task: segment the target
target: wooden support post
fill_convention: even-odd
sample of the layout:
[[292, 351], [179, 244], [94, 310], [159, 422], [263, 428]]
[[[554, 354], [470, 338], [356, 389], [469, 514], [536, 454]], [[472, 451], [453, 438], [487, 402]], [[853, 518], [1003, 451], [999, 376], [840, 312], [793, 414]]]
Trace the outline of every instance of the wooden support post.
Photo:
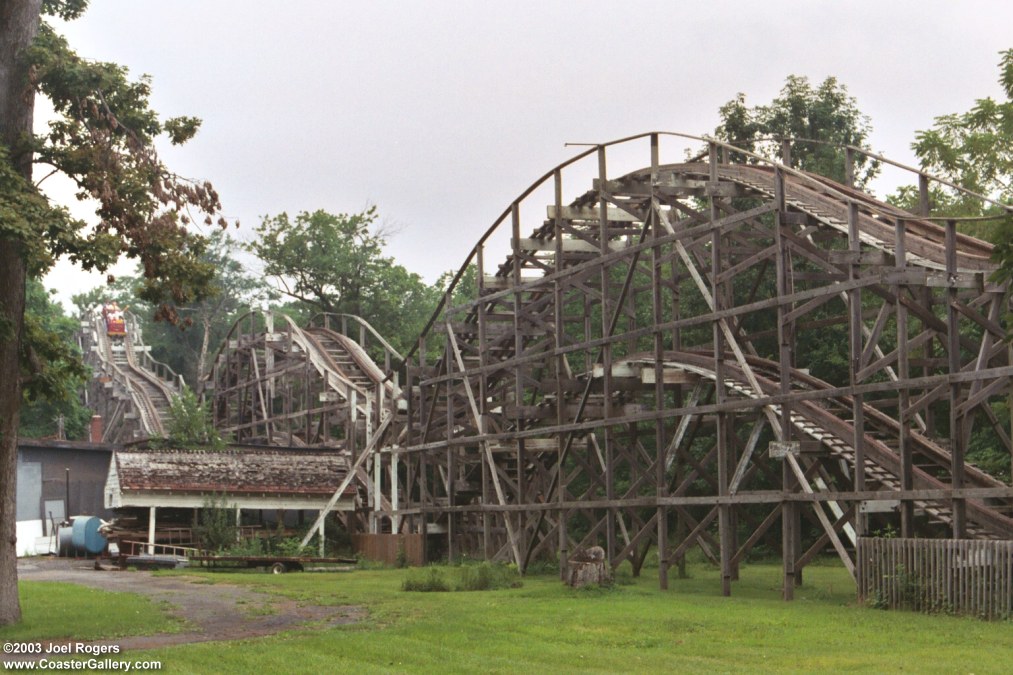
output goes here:
[[[722, 588], [722, 594], [728, 597], [731, 593], [731, 559], [735, 552], [731, 530], [731, 505], [721, 504], [718, 515]], [[726, 413], [720, 411], [716, 416], [717, 475], [718, 496], [727, 496], [730, 482], [729, 466], [730, 460], [728, 418]], [[719, 319], [712, 322], [712, 338], [715, 379], [715, 401], [719, 406], [726, 401], [724, 338]], [[719, 281], [722, 262], [722, 238], [720, 229], [714, 227], [712, 231], [711, 252], [711, 295], [713, 299], [713, 312], [719, 313], [725, 306], [725, 292]], [[717, 182], [718, 153], [716, 144], [710, 143], [709, 149], [710, 182]], [[715, 198], [712, 194], [710, 198], [710, 220], [712, 224], [721, 217]]]
[[[447, 444], [445, 452], [445, 459], [447, 470], [447, 483], [446, 487], [447, 503], [450, 508], [445, 514], [446, 520], [446, 537], [448, 562], [453, 563], [456, 559], [455, 539], [456, 535], [454, 506], [456, 506], [455, 500], [456, 464], [455, 460], [456, 448], [452, 443], [455, 433], [456, 426], [453, 394], [456, 388], [452, 380], [448, 380], [447, 384], [446, 409], [446, 436]], [[456, 352], [455, 338], [451, 324], [451, 316], [449, 310], [451, 300], [449, 292], [445, 298], [444, 307], [446, 323], [447, 337], [444, 356], [447, 374], [451, 375], [456, 362], [452, 355], [452, 349]], [[464, 366], [463, 361], [459, 364], [463, 382], [468, 383], [463, 373]], [[461, 359], [460, 353], [457, 351], [457, 358]]]
[[325, 542], [325, 527], [326, 519], [323, 512], [321, 512], [318, 529], [319, 540], [318, 551], [320, 557], [325, 557], [326, 553]]
[[[488, 412], [488, 376], [485, 369], [489, 362], [489, 356], [487, 330], [487, 303], [481, 302], [477, 307], [478, 343], [478, 352], [479, 362], [482, 372], [479, 378], [479, 401], [481, 420], [480, 432], [484, 433], [486, 416]], [[488, 511], [482, 509], [481, 516], [482, 538], [482, 549], [484, 558], [488, 560], [492, 558], [492, 517]], [[482, 298], [485, 275], [484, 244], [479, 244], [476, 250], [476, 257], [477, 277], [479, 282], [477, 301]], [[492, 499], [489, 468], [483, 460], [481, 464], [481, 481], [482, 505], [490, 504]]]
[[156, 507], [152, 505], [149, 509], [148, 538], [148, 555], [155, 555], [156, 531]]
[[[557, 351], [564, 346], [565, 327], [563, 281], [558, 277], [553, 283], [553, 316], [554, 320], [553, 343], [557, 353], [554, 362], [556, 405], [556, 425], [562, 427], [566, 420], [565, 395], [563, 380], [568, 375], [568, 364], [566, 355]], [[558, 561], [560, 578], [565, 580], [567, 575], [569, 554], [568, 540], [567, 513], [561, 506], [566, 500], [566, 483], [563, 479], [565, 470], [564, 457], [566, 443], [565, 434], [559, 433], [556, 437], [555, 478], [557, 503], [561, 505], [557, 512], [558, 522]], [[554, 270], [558, 274], [564, 270], [563, 255], [563, 237], [562, 218], [563, 206], [561, 169], [554, 170], [553, 179], [555, 215], [553, 225], [554, 253]], [[547, 494], [545, 498], [550, 499], [552, 494]]]
[[[602, 353], [601, 361], [603, 368], [603, 411], [606, 421], [612, 416], [613, 402], [612, 343], [606, 339], [612, 337], [610, 290], [609, 266], [600, 262], [601, 306], [601, 335], [607, 340], [601, 349]], [[606, 256], [609, 252], [608, 209], [606, 152], [604, 146], [598, 146], [598, 175], [600, 188], [599, 201], [599, 234], [600, 256]], [[613, 427], [606, 423], [604, 430], [604, 440], [606, 497], [611, 503], [615, 498], [614, 447]], [[606, 555], [610, 564], [616, 564], [616, 508], [611, 506], [607, 509], [606, 530]]]
[[[515, 250], [513, 257], [512, 279], [515, 290], [513, 296], [513, 319], [514, 355], [521, 356], [524, 350], [524, 342], [521, 319], [524, 308], [523, 292], [520, 288], [522, 281], [521, 259], [519, 251]], [[517, 450], [514, 459], [516, 463], [514, 475], [517, 491], [516, 497], [517, 503], [526, 503], [528, 499], [526, 480], [526, 462], [525, 441], [521, 438], [516, 441]], [[514, 403], [520, 411], [525, 403], [524, 394], [524, 371], [527, 366], [518, 364], [514, 368]], [[512, 537], [516, 539], [517, 551], [526, 551], [527, 514], [519, 512]], [[511, 205], [511, 224], [513, 241], [518, 242], [520, 238], [520, 203], [516, 201]], [[515, 423], [517, 430], [522, 431], [526, 425], [519, 412]], [[516, 560], [520, 573], [525, 572], [527, 562], [526, 558]], [[514, 517], [509, 513], [504, 513], [503, 517], [508, 520]], [[532, 537], [538, 536], [536, 532]]]
[[[961, 385], [957, 382], [953, 382], [950, 387], [949, 396], [951, 475], [951, 485], [954, 490], [963, 488], [965, 471], [964, 452], [963, 416], [958, 411], [961, 395]], [[947, 325], [947, 340], [949, 373], [951, 377], [958, 374], [961, 369], [960, 349], [959, 316], [957, 309], [958, 293], [956, 286], [951, 284], [948, 290]], [[946, 269], [950, 279], [955, 278], [957, 266], [956, 249], [956, 221], [948, 220], [945, 227], [946, 261]], [[956, 497], [952, 502], [953, 514], [952, 529], [953, 539], [963, 539], [967, 536], [966, 517], [966, 499]]]
[[382, 510], [382, 487], [381, 482], [383, 466], [382, 457], [381, 453], [375, 451], [373, 466], [373, 495], [374, 499], [372, 504], [371, 533], [376, 534], [381, 532], [380, 521]]
[[[786, 501], [782, 504], [783, 598], [791, 601], [794, 597], [794, 587], [800, 582], [796, 566], [798, 554], [796, 545], [800, 526], [798, 510], [794, 502]], [[786, 210], [783, 172], [775, 168], [775, 199], [777, 207], [775, 215], [776, 277], [776, 292], [780, 299], [788, 295], [788, 259], [786, 242], [782, 235], [783, 221]], [[777, 305], [777, 329], [779, 348], [779, 366], [780, 392], [785, 395], [790, 391], [791, 339], [791, 327], [785, 316], [788, 310], [782, 302]], [[791, 437], [791, 407], [787, 404], [782, 404], [778, 422], [781, 441], [789, 441]], [[788, 463], [782, 462], [782, 490], [786, 495], [794, 491], [796, 480]]]
[[[851, 387], [856, 387], [860, 384], [858, 374], [862, 367], [863, 338], [862, 295], [859, 286], [848, 292], [849, 304], [849, 342], [850, 346], [849, 381]], [[865, 464], [865, 441], [863, 396], [859, 393], [852, 393], [852, 412], [854, 460], [854, 490], [864, 492], [866, 483]], [[856, 202], [848, 202], [848, 214], [849, 250], [852, 254], [852, 262], [849, 268], [849, 278], [856, 281], [859, 277], [860, 271], [858, 259], [861, 249], [858, 227], [858, 211]], [[856, 509], [855, 522], [856, 537], [864, 536], [866, 529], [866, 516]]]
[[925, 217], [931, 215], [931, 205], [929, 191], [929, 183], [927, 174], [919, 173], [918, 190], [919, 188], [919, 202], [918, 215]]
[[[910, 433], [910, 422], [908, 409], [910, 405], [910, 393], [906, 386], [898, 389], [898, 411], [897, 415], [899, 428], [898, 448], [901, 466], [901, 490], [913, 490], [913, 463]], [[906, 288], [897, 283], [892, 290], [897, 299], [896, 306], [898, 363], [898, 376], [901, 381], [906, 381], [910, 376], [908, 340], [908, 311], [901, 295], [906, 293]], [[895, 224], [895, 265], [899, 273], [906, 268], [906, 222], [899, 217]], [[901, 513], [901, 538], [909, 538], [914, 536], [914, 503], [910, 500], [902, 500], [900, 509]]]
[[[660, 208], [655, 193], [659, 170], [659, 139], [657, 133], [650, 136], [651, 173], [652, 233], [655, 243], [651, 250], [652, 309], [654, 362], [654, 400], [655, 410], [662, 410], [665, 405], [664, 378], [664, 334], [658, 327], [664, 320], [662, 303], [663, 267], [663, 252], [656, 239], [664, 233], [657, 212]], [[659, 587], [665, 591], [668, 587], [668, 572], [670, 564], [668, 557], [668, 509], [660, 504], [656, 510]], [[655, 422], [655, 492], [658, 498], [662, 499], [668, 496], [668, 484], [666, 470], [664, 420], [659, 417]]]
[[392, 514], [391, 519], [391, 534], [397, 534], [400, 532], [401, 518], [397, 513], [400, 508], [399, 471], [399, 463], [400, 455], [396, 448], [390, 453], [390, 487], [391, 493], [390, 498]]

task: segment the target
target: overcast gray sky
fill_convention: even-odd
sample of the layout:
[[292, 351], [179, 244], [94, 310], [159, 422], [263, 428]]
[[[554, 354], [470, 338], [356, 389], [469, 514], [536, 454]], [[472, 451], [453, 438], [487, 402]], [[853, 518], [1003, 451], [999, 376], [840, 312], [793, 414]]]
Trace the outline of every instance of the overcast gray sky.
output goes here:
[[[312, 0], [95, 0], [84, 17], [61, 28], [81, 55], [119, 63], [153, 78], [153, 105], [163, 116], [194, 115], [204, 119], [200, 135], [181, 149], [165, 149], [163, 157], [178, 174], [212, 180], [221, 195], [226, 215], [243, 223], [236, 235], [247, 238], [263, 215], [319, 209], [347, 213], [375, 203], [383, 219], [400, 229], [387, 248], [397, 261], [432, 282], [444, 270], [458, 267], [476, 240], [512, 200], [536, 178], [577, 151], [564, 142], [601, 142], [655, 129], [706, 135], [718, 124], [718, 107], [743, 91], [749, 104], [769, 103], [790, 73], [809, 77], [815, 84], [832, 74], [845, 84], [873, 125], [872, 147], [901, 162], [915, 163], [909, 147], [917, 130], [929, 128], [937, 115], [968, 110], [976, 98], [999, 95], [999, 51], [1013, 47], [1013, 4], [1009, 0], [825, 1], [659, 1], [355, 2]], [[69, 295], [100, 284], [102, 277], [72, 273], [64, 263], [46, 279], [69, 309]], [[589, 184], [567, 186], [567, 199], [589, 188]]]

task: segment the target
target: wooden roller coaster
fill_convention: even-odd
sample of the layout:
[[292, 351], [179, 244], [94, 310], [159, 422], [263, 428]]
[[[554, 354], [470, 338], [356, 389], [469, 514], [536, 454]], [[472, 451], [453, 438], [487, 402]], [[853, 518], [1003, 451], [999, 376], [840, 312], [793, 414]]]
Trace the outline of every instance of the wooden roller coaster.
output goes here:
[[143, 338], [135, 317], [128, 313], [122, 314], [113, 325], [97, 308], [82, 321], [82, 330], [79, 334], [80, 344], [86, 362], [94, 372], [86, 393], [88, 404], [104, 418], [103, 442], [119, 443], [165, 436], [169, 408], [173, 397], [179, 394], [183, 385], [182, 378], [169, 367], [151, 358], [149, 347], [143, 344]]
[[[1013, 539], [1013, 488], [966, 461], [972, 440], [1011, 452], [1006, 405], [1013, 373], [1007, 341], [1008, 286], [992, 281], [991, 245], [959, 233], [954, 219], [933, 217], [928, 198], [933, 177], [911, 169], [921, 201], [917, 214], [903, 211], [849, 185], [799, 171], [711, 139], [654, 132], [591, 148], [549, 172], [512, 202], [474, 247], [414, 348], [403, 358], [356, 317], [320, 317], [308, 328], [264, 314], [241, 319], [216, 357], [207, 391], [218, 427], [244, 443], [337, 448], [352, 466], [338, 495], [357, 479], [368, 516], [356, 526], [367, 532], [421, 533], [434, 555], [510, 560], [523, 569], [542, 556], [564, 561], [577, 550], [600, 544], [613, 567], [629, 560], [637, 574], [652, 549], [659, 557], [659, 584], [695, 546], [720, 565], [726, 593], [743, 559], [758, 546], [781, 551], [786, 599], [815, 555], [832, 548], [853, 572], [857, 539], [875, 529], [895, 529], [901, 536]], [[706, 145], [707, 151], [696, 160], [661, 163], [661, 145], [673, 139]], [[607, 155], [644, 152], [643, 168], [621, 176], [609, 173]], [[564, 202], [563, 174], [594, 175], [591, 190]], [[510, 241], [505, 261], [490, 263], [496, 239]], [[857, 148], [847, 148], [848, 177]]]
[[[463, 554], [515, 561], [523, 570], [538, 555], [556, 555], [563, 565], [571, 552], [601, 543], [612, 566], [629, 559], [637, 572], [651, 548], [659, 552], [661, 585], [690, 548], [697, 546], [720, 564], [726, 593], [744, 557], [760, 542], [781, 548], [787, 598], [812, 557], [831, 546], [853, 572], [855, 539], [873, 528], [894, 528], [902, 536], [1013, 538], [1013, 489], [965, 461], [972, 434], [1010, 452], [1010, 436], [993, 404], [1006, 401], [1012, 372], [1007, 342], [1008, 287], [992, 282], [991, 245], [957, 233], [955, 221], [931, 219], [928, 199], [931, 177], [916, 171], [922, 213], [906, 213], [851, 186], [794, 170], [710, 139], [701, 160], [663, 165], [658, 148], [670, 134], [655, 133], [595, 147], [552, 171], [514, 201], [476, 246], [466, 264], [477, 266], [478, 288], [472, 301], [440, 308], [407, 360], [408, 417], [403, 444], [386, 452], [399, 499], [394, 526], [439, 534], [450, 558]], [[563, 202], [563, 171], [585, 157], [598, 162], [592, 189], [570, 202]], [[606, 154], [632, 144], [644, 145], [647, 167], [618, 177], [608, 174]], [[504, 263], [490, 267], [484, 247], [501, 229], [509, 233], [511, 251]], [[547, 188], [554, 197], [545, 214], [543, 201], [532, 214], [530, 195]]]

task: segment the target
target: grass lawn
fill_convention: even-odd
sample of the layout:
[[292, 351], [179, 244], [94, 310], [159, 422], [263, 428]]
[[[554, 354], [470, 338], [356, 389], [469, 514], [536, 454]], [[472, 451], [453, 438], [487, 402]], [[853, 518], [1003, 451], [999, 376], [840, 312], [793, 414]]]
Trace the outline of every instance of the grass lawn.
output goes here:
[[[806, 567], [805, 586], [797, 591], [794, 603], [780, 601], [778, 564], [745, 566], [730, 598], [721, 597], [717, 571], [701, 565], [691, 568], [691, 579], [672, 579], [669, 591], [658, 591], [655, 570], [645, 571], [645, 577], [609, 590], [573, 591], [552, 576], [526, 577], [522, 588], [484, 592], [408, 593], [399, 590], [405, 570], [359, 570], [343, 573], [270, 575], [238, 573], [202, 573], [216, 582], [238, 583], [312, 603], [364, 605], [370, 612], [368, 621], [344, 627], [291, 632], [249, 641], [195, 644], [128, 654], [130, 659], [160, 659], [166, 673], [465, 672], [685, 672], [916, 672], [975, 673], [1008, 672], [1013, 664], [1013, 623], [875, 610], [855, 605], [853, 585], [843, 569], [835, 565]], [[26, 593], [26, 615], [44, 594]]]
[[6, 642], [29, 640], [66, 638], [85, 640], [180, 631], [182, 626], [181, 622], [169, 616], [163, 606], [139, 595], [104, 591], [70, 583], [37, 581], [19, 583], [19, 590], [23, 619], [19, 624], [0, 628], [0, 639]]

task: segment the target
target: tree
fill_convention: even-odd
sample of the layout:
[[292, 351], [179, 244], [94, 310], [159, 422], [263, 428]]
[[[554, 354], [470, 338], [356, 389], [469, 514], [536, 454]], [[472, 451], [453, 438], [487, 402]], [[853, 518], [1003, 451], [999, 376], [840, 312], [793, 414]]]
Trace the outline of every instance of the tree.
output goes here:
[[34, 438], [57, 435], [58, 431], [58, 419], [62, 419], [65, 438], [83, 438], [92, 413], [82, 405], [78, 393], [87, 376], [87, 369], [83, 367], [80, 354], [74, 343], [74, 337], [78, 330], [78, 322], [64, 314], [62, 306], [50, 299], [50, 295], [38, 280], [28, 279], [26, 291], [25, 331], [30, 336], [27, 342], [33, 345], [36, 362], [33, 369], [22, 382], [23, 398], [20, 414], [20, 436]]
[[[145, 271], [143, 297], [156, 306], [159, 318], [177, 320], [176, 306], [206, 294], [213, 269], [199, 260], [205, 241], [188, 230], [189, 214], [222, 224], [218, 195], [208, 182], [191, 182], [169, 172], [154, 149], [155, 139], [165, 134], [174, 145], [186, 142], [199, 130], [199, 120], [187, 116], [161, 121], [149, 105], [150, 86], [147, 77], [132, 82], [121, 65], [83, 60], [40, 16], [44, 14], [70, 20], [82, 15], [88, 0], [6, 0], [0, 4], [0, 545], [0, 626], [20, 620], [15, 553], [16, 455], [22, 384], [37, 372], [46, 352], [25, 324], [25, 290], [28, 277], [39, 277], [57, 257], [65, 255], [86, 269], [104, 270], [122, 254], [139, 259]], [[36, 163], [68, 176], [78, 188], [78, 198], [95, 200], [97, 221], [90, 229], [62, 208], [49, 202], [32, 178]], [[37, 93], [50, 99], [56, 118], [43, 136], [33, 134], [34, 99]]]
[[1013, 48], [1001, 53], [999, 82], [1006, 97], [1006, 101], [996, 101], [989, 97], [977, 100], [970, 111], [960, 114], [949, 114], [935, 117], [933, 129], [916, 132], [916, 141], [911, 145], [924, 169], [971, 190], [999, 200], [1013, 199]]
[[265, 217], [256, 230], [258, 238], [247, 247], [265, 263], [265, 273], [278, 278], [283, 293], [319, 312], [354, 314], [367, 320], [396, 348], [402, 351], [416, 338], [437, 302], [437, 292], [426, 285], [419, 275], [412, 273], [382, 254], [386, 239], [374, 226], [377, 216], [375, 206], [356, 214], [331, 214], [325, 211], [301, 212], [292, 220], [284, 213], [274, 217]]
[[[773, 159], [784, 160], [781, 139], [795, 138], [818, 142], [793, 144], [791, 149], [793, 166], [842, 182], [845, 178], [844, 144], [868, 149], [866, 141], [871, 130], [870, 119], [858, 109], [856, 99], [833, 77], [827, 77], [815, 90], [805, 76], [790, 75], [779, 95], [768, 105], [747, 108], [745, 94], [741, 93], [720, 108], [721, 124], [715, 129], [715, 137], [742, 148]], [[856, 155], [854, 169], [855, 184], [861, 188], [878, 174], [879, 164], [863, 155]]]
[[[912, 147], [925, 171], [938, 175], [960, 186], [999, 202], [1010, 203], [1013, 199], [1013, 48], [1001, 52], [999, 82], [1006, 100], [997, 101], [989, 97], [977, 100], [969, 112], [937, 116], [931, 129], [917, 132]], [[969, 233], [992, 240], [996, 247], [996, 258], [1001, 264], [999, 277], [1004, 280], [1013, 279], [1013, 225], [1008, 217], [1002, 221], [980, 224], [974, 229], [962, 228]], [[1000, 215], [1001, 211], [956, 191], [938, 189], [932, 193], [934, 213], [956, 216]]]
[[275, 298], [277, 294], [262, 279], [251, 277], [238, 259], [239, 245], [225, 230], [216, 230], [208, 235], [206, 248], [201, 255], [201, 260], [215, 269], [207, 298], [176, 308], [183, 320], [177, 325], [149, 320], [154, 308], [138, 296], [143, 286], [143, 268], [138, 269], [136, 276], [120, 276], [114, 283], [74, 296], [73, 301], [82, 314], [103, 302], [116, 301], [121, 307], [129, 307], [138, 319], [145, 344], [151, 346], [153, 359], [164, 363], [180, 374], [195, 390], [206, 372], [209, 351], [221, 343], [242, 311]]
[[170, 448], [189, 449], [198, 446], [214, 451], [226, 450], [227, 444], [212, 424], [209, 404], [201, 404], [193, 390], [185, 386], [181, 394], [173, 397], [170, 403], [167, 438], [165, 440]]

